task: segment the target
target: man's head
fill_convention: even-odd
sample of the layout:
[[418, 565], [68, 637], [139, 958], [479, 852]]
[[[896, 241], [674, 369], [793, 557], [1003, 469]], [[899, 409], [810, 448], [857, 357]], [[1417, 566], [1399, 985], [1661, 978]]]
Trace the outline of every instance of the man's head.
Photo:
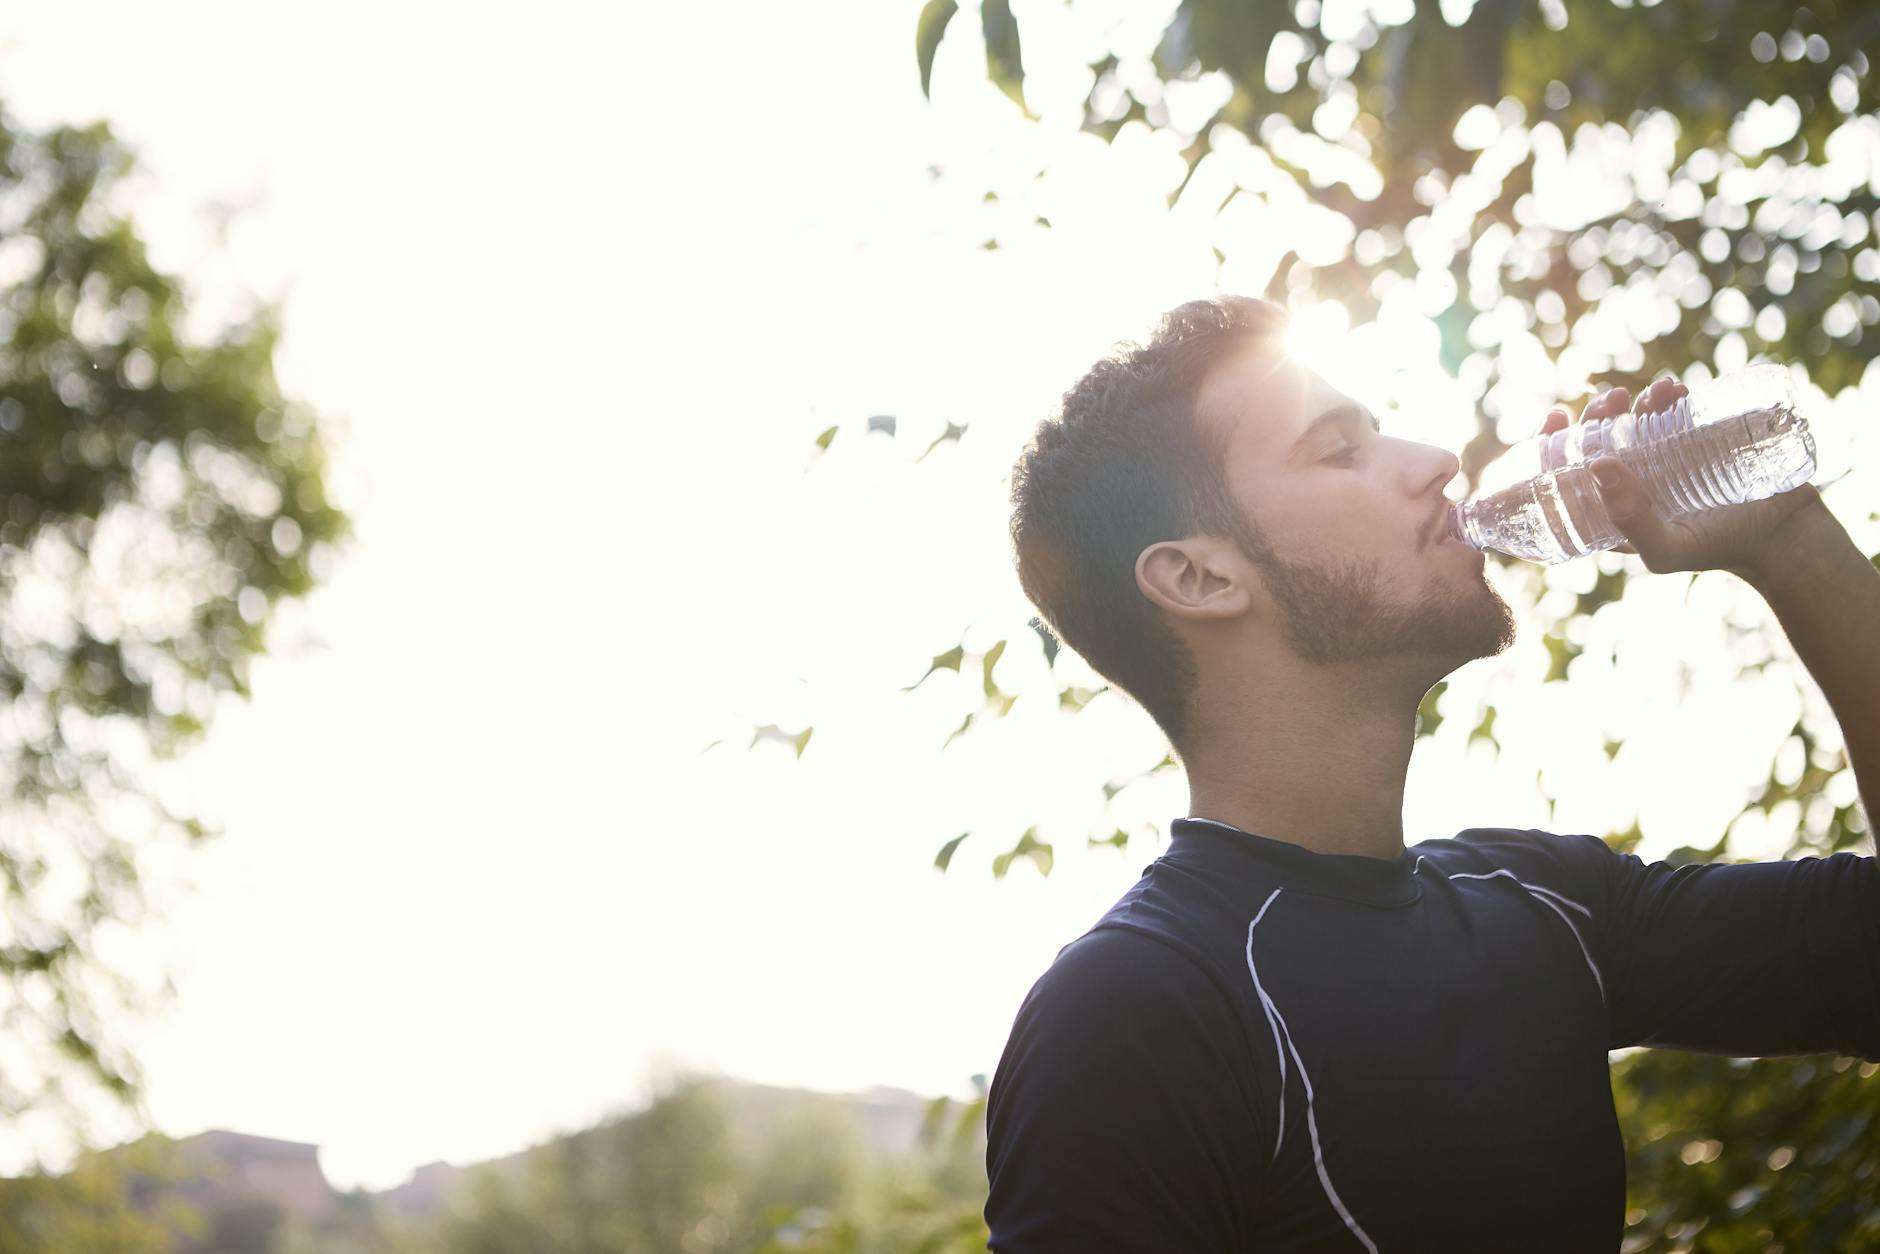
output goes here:
[[1184, 757], [1191, 751], [1197, 689], [1224, 667], [1258, 667], [1274, 648], [1315, 667], [1377, 660], [1433, 682], [1462, 662], [1503, 651], [1513, 640], [1513, 615], [1482, 578], [1482, 554], [1441, 539], [1446, 485], [1460, 466], [1442, 449], [1383, 435], [1368, 412], [1283, 354], [1284, 312], [1266, 301], [1228, 297], [1187, 303], [1167, 314], [1151, 339], [1099, 362], [1065, 395], [1060, 417], [1044, 422], [1013, 472], [1011, 530], [1022, 587], [1053, 629], [1100, 673], [1142, 703]]

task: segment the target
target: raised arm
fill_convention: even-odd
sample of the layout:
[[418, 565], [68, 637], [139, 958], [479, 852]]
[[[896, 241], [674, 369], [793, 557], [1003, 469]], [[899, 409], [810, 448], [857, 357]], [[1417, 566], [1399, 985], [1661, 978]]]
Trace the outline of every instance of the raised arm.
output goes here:
[[1737, 569], [1767, 600], [1797, 653], [1826, 696], [1836, 716], [1859, 789], [1868, 829], [1872, 833], [1880, 791], [1880, 649], [1874, 626], [1880, 623], [1880, 573], [1816, 496], [1812, 505], [1796, 512], [1789, 524], [1788, 544]]
[[[1838, 1051], [1880, 1060], [1880, 881], [1873, 858], [1842, 852], [1831, 857], [1758, 864], [1674, 867], [1604, 854], [1593, 859], [1603, 905], [1602, 944], [1614, 968], [1613, 1045], [1650, 1044], [1750, 1055]], [[1762, 500], [1661, 521], [1651, 510], [1642, 486], [1617, 459], [1601, 458], [1593, 466], [1615, 521], [1651, 572], [1724, 568], [1761, 592], [1837, 716], [1871, 832], [1880, 793], [1880, 661], [1872, 625], [1880, 621], [1880, 574], [1809, 484]], [[1660, 383], [1640, 401], [1660, 404], [1675, 385]]]
[[[1802, 661], [1823, 690], [1839, 722], [1871, 833], [1880, 792], [1880, 652], [1874, 648], [1874, 624], [1880, 623], [1880, 575], [1809, 483], [1765, 499], [1700, 511], [1667, 521], [1655, 515], [1643, 484], [1618, 457], [1602, 456], [1591, 464], [1612, 517], [1627, 541], [1621, 550], [1636, 553], [1652, 573], [1714, 569], [1732, 571], [1755, 587], [1771, 606]], [[1641, 412], [1662, 409], [1685, 392], [1679, 381], [1665, 377], [1643, 391], [1632, 408]], [[1630, 395], [1621, 387], [1599, 395], [1577, 422], [1623, 412]], [[1570, 420], [1565, 410], [1555, 410], [1543, 422], [1543, 431], [1557, 431]]]

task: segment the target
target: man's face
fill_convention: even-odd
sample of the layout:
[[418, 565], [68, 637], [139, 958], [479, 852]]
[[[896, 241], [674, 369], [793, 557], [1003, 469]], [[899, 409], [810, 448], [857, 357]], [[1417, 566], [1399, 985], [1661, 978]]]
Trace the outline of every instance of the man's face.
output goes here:
[[1237, 501], [1267, 539], [1263, 547], [1251, 533], [1239, 537], [1273, 597], [1287, 643], [1303, 660], [1321, 664], [1420, 652], [1459, 662], [1499, 654], [1514, 641], [1513, 613], [1483, 578], [1484, 554], [1443, 536], [1448, 503], [1442, 489], [1461, 469], [1457, 457], [1437, 447], [1382, 434], [1370, 412], [1294, 362], [1257, 347], [1238, 353], [1210, 376], [1199, 399], [1203, 421], [1226, 425], [1227, 479]]

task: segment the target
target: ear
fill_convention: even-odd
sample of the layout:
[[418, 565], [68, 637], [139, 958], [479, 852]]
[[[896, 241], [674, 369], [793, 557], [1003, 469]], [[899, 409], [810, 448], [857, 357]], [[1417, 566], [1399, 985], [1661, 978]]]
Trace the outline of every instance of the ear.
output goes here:
[[1193, 620], [1224, 619], [1246, 615], [1252, 604], [1243, 562], [1234, 562], [1230, 556], [1231, 546], [1216, 537], [1196, 536], [1177, 541], [1160, 541], [1141, 551], [1136, 562], [1135, 575], [1138, 588], [1155, 604], [1175, 617]]

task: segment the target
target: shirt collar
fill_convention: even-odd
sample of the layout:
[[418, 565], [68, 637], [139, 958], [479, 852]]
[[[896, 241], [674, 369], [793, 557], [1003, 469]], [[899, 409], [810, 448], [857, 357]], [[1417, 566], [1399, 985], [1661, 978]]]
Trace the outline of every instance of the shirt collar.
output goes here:
[[1287, 841], [1257, 835], [1215, 820], [1191, 816], [1173, 821], [1167, 858], [1218, 866], [1228, 875], [1258, 867], [1265, 870], [1277, 885], [1297, 891], [1382, 907], [1407, 906], [1421, 895], [1414, 873], [1415, 856], [1407, 849], [1394, 858], [1321, 853]]

